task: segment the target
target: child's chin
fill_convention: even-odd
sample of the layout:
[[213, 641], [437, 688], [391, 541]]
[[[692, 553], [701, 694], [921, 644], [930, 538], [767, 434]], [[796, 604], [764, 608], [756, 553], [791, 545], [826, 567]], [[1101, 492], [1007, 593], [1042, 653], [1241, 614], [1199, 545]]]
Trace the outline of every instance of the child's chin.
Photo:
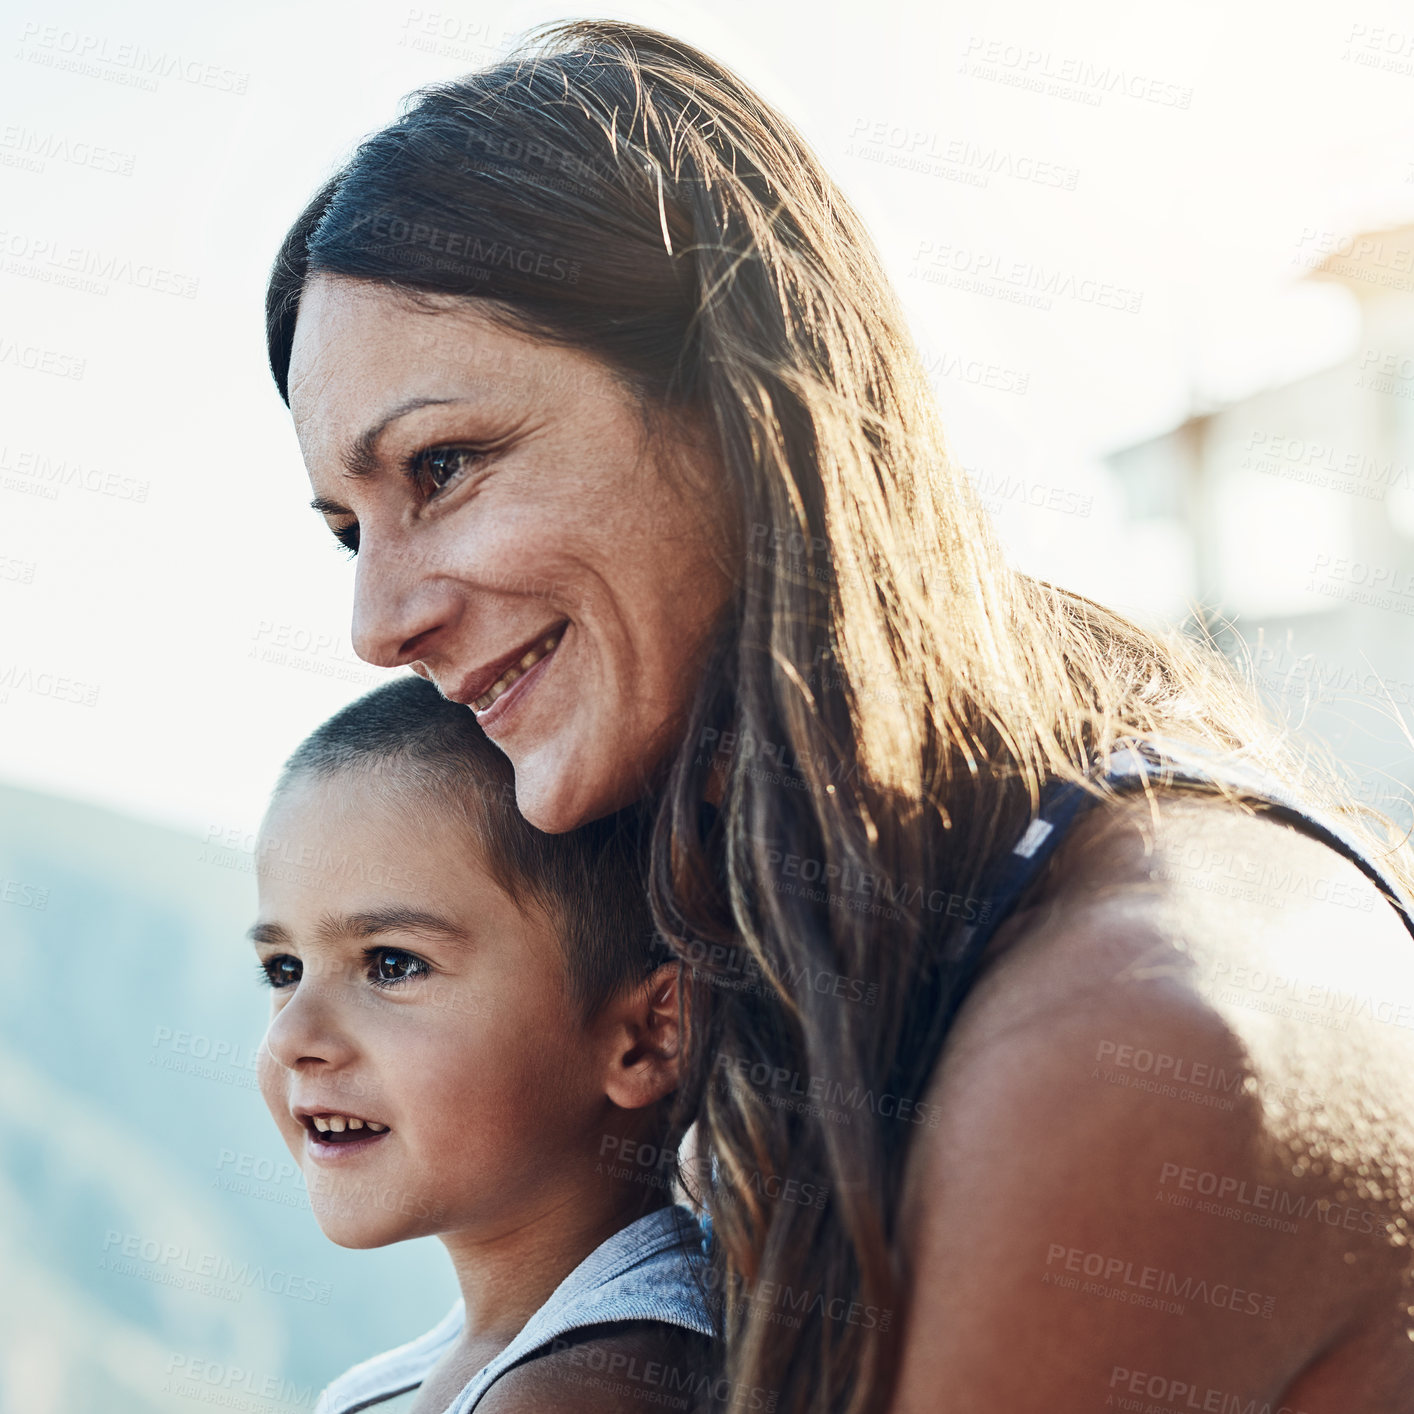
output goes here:
[[321, 1213], [316, 1211], [316, 1219], [325, 1237], [337, 1245], [352, 1250], [374, 1249], [406, 1239], [414, 1234], [408, 1231], [408, 1224], [389, 1221], [387, 1215], [356, 1213]]

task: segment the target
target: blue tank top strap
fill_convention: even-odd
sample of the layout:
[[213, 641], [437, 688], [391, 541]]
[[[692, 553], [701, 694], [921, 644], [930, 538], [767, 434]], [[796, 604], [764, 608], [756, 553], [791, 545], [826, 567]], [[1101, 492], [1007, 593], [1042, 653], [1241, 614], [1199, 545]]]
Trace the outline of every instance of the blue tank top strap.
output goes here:
[[[1141, 790], [1145, 782], [1201, 786], [1220, 780], [1261, 801], [1265, 812], [1317, 838], [1354, 863], [1389, 901], [1414, 936], [1414, 906], [1396, 878], [1368, 853], [1368, 847], [1334, 819], [1317, 810], [1268, 773], [1224, 759], [1220, 761], [1200, 745], [1151, 736], [1123, 741], [1109, 756], [1103, 776], [1118, 792]], [[1043, 784], [1036, 813], [1011, 849], [995, 860], [980, 886], [986, 918], [960, 934], [957, 981], [949, 1008], [948, 1023], [966, 995], [985, 947], [1041, 872], [1073, 824], [1090, 807], [1099, 803], [1094, 795], [1076, 783], [1053, 778]]]
[[1208, 750], [1197, 745], [1152, 737], [1126, 744], [1111, 756], [1108, 775], [1122, 788], [1138, 788], [1144, 777], [1197, 785], [1219, 779], [1261, 801], [1264, 813], [1320, 840], [1357, 866], [1394, 908], [1407, 929], [1414, 935], [1414, 904], [1397, 878], [1369, 852], [1371, 847], [1337, 819], [1311, 804], [1281, 781], [1262, 770], [1227, 759], [1216, 761]]

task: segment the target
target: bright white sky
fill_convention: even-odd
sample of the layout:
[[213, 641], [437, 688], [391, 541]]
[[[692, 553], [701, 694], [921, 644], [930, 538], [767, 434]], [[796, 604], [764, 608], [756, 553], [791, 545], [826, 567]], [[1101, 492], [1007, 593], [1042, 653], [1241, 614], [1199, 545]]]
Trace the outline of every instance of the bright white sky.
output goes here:
[[[261, 307], [265, 271], [283, 232], [314, 187], [360, 135], [386, 122], [409, 89], [486, 63], [511, 32], [575, 12], [544, 4], [407, 6], [387, 0], [205, 6], [145, 0], [3, 7], [0, 53], [0, 678], [0, 778], [206, 832], [252, 829], [278, 762], [312, 725], [382, 675], [353, 661], [346, 639], [352, 575], [314, 515], [290, 424], [265, 370]], [[1175, 611], [1153, 550], [1117, 541], [1119, 507], [1096, 456], [1175, 425], [1199, 399], [1229, 398], [1337, 361], [1357, 338], [1353, 304], [1341, 289], [1295, 284], [1313, 232], [1349, 233], [1409, 220], [1414, 212], [1414, 17], [1397, 4], [1199, 3], [1159, 10], [1125, 3], [969, 0], [944, 6], [888, 0], [716, 0], [602, 8], [684, 36], [736, 67], [799, 125], [872, 227], [929, 356], [978, 360], [1003, 384], [1027, 375], [1022, 396], [941, 373], [937, 384], [963, 463], [1096, 497], [1089, 518], [1029, 510], [1001, 522], [1020, 563], [1128, 608]], [[1143, 292], [1137, 314], [1060, 297], [1042, 311], [913, 275], [922, 241]], [[194, 299], [113, 281], [106, 294], [59, 287], [35, 276], [75, 248], [199, 280]], [[1172, 99], [1191, 89], [1188, 108], [1109, 91], [1094, 105], [1000, 81], [1067, 69], [1120, 70]], [[32, 493], [34, 454], [148, 486], [145, 502], [66, 485], [53, 500]], [[165, 76], [152, 92], [120, 83], [132, 48], [211, 71], [210, 86]], [[1071, 190], [993, 170], [981, 186], [959, 180], [959, 160], [1027, 170], [1046, 163]], [[906, 129], [947, 175], [884, 165]], [[54, 154], [63, 142], [111, 149], [108, 172]], [[959, 71], [995, 47], [998, 78]], [[261, 649], [282, 640], [295, 649], [284, 663], [261, 660]], [[64, 68], [81, 47], [99, 76]]]

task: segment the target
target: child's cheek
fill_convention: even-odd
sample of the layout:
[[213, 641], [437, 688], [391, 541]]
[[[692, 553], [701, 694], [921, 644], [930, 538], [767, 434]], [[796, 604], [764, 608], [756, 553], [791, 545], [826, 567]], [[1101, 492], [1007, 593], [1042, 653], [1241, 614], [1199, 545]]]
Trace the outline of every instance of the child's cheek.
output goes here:
[[257, 1056], [257, 1073], [260, 1092], [285, 1141], [293, 1153], [302, 1146], [303, 1130], [290, 1115], [286, 1086], [286, 1073], [262, 1039]]

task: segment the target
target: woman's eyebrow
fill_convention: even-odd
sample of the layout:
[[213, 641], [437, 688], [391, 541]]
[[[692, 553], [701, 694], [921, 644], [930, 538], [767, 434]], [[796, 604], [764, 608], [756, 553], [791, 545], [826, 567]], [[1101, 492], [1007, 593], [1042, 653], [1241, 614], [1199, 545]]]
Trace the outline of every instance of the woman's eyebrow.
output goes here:
[[391, 424], [414, 411], [427, 406], [441, 406], [469, 401], [462, 398], [436, 398], [424, 397], [408, 400], [396, 406], [357, 435], [341, 457], [346, 474], [355, 479], [371, 476], [377, 469], [376, 443]]

